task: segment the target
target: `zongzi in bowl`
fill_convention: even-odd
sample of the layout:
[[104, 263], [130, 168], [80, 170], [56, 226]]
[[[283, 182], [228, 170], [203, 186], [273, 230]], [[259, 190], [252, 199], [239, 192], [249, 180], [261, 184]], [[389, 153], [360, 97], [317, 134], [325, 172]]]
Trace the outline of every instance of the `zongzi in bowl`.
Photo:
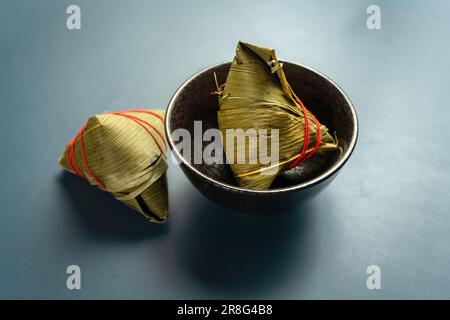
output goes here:
[[[196, 149], [193, 142], [189, 153], [182, 152], [176, 132], [182, 129], [188, 132], [195, 140], [200, 132], [202, 136], [208, 129], [219, 128], [218, 113], [220, 109], [217, 96], [210, 92], [217, 92], [218, 86], [226, 82], [230, 69], [231, 63], [224, 63], [213, 66], [201, 71], [189, 79], [176, 91], [169, 104], [165, 120], [169, 146], [179, 160], [183, 171], [192, 183], [209, 198], [225, 206], [244, 211], [275, 211], [293, 205], [297, 202], [316, 194], [331, 182], [332, 178], [338, 173], [350, 156], [356, 144], [358, 129], [356, 113], [352, 104], [343, 91], [331, 80], [315, 70], [295, 63], [283, 61], [282, 67], [292, 90], [327, 129], [331, 133], [338, 138], [338, 148], [332, 152], [318, 154], [291, 170], [287, 167], [283, 172], [278, 172], [276, 177], [267, 189], [257, 190], [240, 186], [230, 164], [226, 163], [226, 151], [223, 155], [222, 163], [208, 163], [195, 159]], [[210, 142], [203, 136], [201, 144], [204, 150]], [[247, 117], [253, 117], [250, 111]]]

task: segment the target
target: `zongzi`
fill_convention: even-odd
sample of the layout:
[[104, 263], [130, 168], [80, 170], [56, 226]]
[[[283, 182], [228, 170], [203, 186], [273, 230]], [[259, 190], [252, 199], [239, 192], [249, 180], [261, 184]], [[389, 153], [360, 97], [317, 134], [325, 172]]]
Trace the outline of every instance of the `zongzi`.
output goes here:
[[[283, 69], [283, 64], [277, 60], [274, 50], [246, 43], [239, 42], [225, 84], [221, 86], [216, 81], [219, 104], [218, 119], [219, 128], [222, 134], [225, 153], [237, 182], [241, 187], [259, 190], [268, 189], [276, 177], [282, 172], [293, 168], [310, 158], [313, 154], [336, 150], [337, 146], [336, 140], [311, 112], [307, 110], [304, 104], [295, 94], [288, 82]], [[277, 153], [277, 161], [268, 163], [254, 160], [260, 154], [261, 144], [252, 144], [250, 140], [252, 134], [260, 142], [262, 138], [273, 147], [270, 151]], [[243, 152], [246, 156], [246, 161], [236, 161]], [[228, 139], [231, 130], [236, 138]], [[259, 152], [252, 152], [256, 147]]]
[[92, 116], [83, 126], [67, 146], [65, 152], [61, 155], [59, 162], [66, 170], [82, 177], [98, 188], [109, 192], [117, 199], [141, 213], [150, 221], [158, 223], [166, 222], [168, 214], [168, 201], [166, 175], [167, 165], [163, 117], [165, 112], [158, 110], [130, 110], [132, 111], [113, 112]]

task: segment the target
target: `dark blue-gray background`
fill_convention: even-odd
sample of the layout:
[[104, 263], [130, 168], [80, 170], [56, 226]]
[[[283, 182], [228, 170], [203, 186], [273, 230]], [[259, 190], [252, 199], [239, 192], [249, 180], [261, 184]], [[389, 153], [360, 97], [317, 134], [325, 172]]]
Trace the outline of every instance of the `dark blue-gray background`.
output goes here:
[[[0, 1], [0, 119], [1, 149], [0, 172], [0, 298], [390, 298], [450, 298], [449, 125], [450, 43], [450, 3], [446, 1], [156, 1]], [[56, 160], [68, 142], [88, 116], [110, 110], [142, 107], [165, 108], [175, 89], [190, 75], [211, 64], [232, 59], [238, 39], [276, 48], [279, 57], [311, 66], [330, 76], [346, 91], [356, 106], [360, 122], [360, 136], [355, 153], [332, 185], [314, 200], [291, 212], [270, 216], [247, 215], [229, 211], [210, 202], [191, 186], [178, 167], [172, 164], [169, 170], [171, 216], [168, 225], [147, 224], [141, 216], [79, 178], [63, 173]], [[69, 291], [66, 287], [66, 267], [72, 264], [80, 265], [82, 273], [82, 290]], [[77, 3], [81, 8], [82, 30], [71, 31], [66, 28], [66, 6]], [[380, 265], [382, 273], [382, 290], [368, 290], [366, 286], [366, 267], [372, 264]], [[369, 31], [366, 26], [366, 7], [374, 3], [381, 7], [382, 30]]]

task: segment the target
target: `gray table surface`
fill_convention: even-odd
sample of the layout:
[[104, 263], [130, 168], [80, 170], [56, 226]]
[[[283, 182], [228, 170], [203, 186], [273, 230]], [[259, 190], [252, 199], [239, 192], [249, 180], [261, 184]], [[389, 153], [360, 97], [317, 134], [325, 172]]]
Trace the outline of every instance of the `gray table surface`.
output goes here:
[[[82, 29], [73, 31], [66, 28], [66, 8], [73, 1], [0, 1], [0, 131], [1, 137], [0, 188], [0, 298], [295, 298], [450, 298], [450, 204], [449, 200], [450, 42], [450, 1], [179, 1], [75, 1], [81, 7]], [[165, 108], [173, 92], [186, 78], [206, 66], [231, 59], [238, 39], [276, 48], [279, 57], [311, 66], [331, 77], [346, 91], [356, 106], [360, 122], [360, 137], [354, 154], [344, 169], [327, 190], [311, 201], [292, 211], [272, 216], [247, 215], [226, 210], [209, 201], [192, 186], [178, 167], [171, 165], [169, 170], [171, 219], [163, 226], [150, 224], [107, 194], [90, 186], [79, 178], [63, 173], [56, 161], [66, 144], [89, 115], [110, 110], [142, 107]], [[381, 7], [382, 29], [370, 31], [366, 26], [366, 8], [374, 2]], [[66, 267], [73, 263], [82, 269], [82, 290], [66, 289]], [[381, 267], [381, 290], [368, 290], [366, 267], [373, 264]]]

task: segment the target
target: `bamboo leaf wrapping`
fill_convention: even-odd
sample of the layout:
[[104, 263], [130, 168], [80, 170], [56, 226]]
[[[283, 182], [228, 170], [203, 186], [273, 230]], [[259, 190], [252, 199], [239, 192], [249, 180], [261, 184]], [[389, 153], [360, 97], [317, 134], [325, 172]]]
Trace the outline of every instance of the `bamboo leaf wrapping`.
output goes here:
[[[297, 99], [287, 80], [283, 70], [283, 65], [277, 60], [274, 49], [265, 48], [242, 42], [238, 42], [236, 53], [224, 86], [218, 89], [219, 99], [218, 123], [223, 136], [224, 149], [234, 175], [240, 187], [252, 189], [267, 189], [281, 172], [287, 170], [300, 153], [305, 139], [305, 117]], [[228, 152], [230, 141], [225, 138], [227, 129], [254, 129], [258, 131], [263, 128], [269, 131], [275, 128], [279, 130], [279, 164], [274, 164], [251, 163], [248, 155], [246, 163], [237, 163], [237, 152], [245, 148], [245, 154], [249, 155], [250, 146], [248, 140], [242, 145], [233, 140], [232, 153]], [[336, 150], [337, 144], [335, 140], [324, 125], [320, 125], [320, 143], [317, 153]], [[317, 139], [317, 127], [314, 122], [313, 116], [308, 110], [309, 128], [309, 142], [307, 146], [309, 152], [314, 146]], [[272, 137], [269, 133], [267, 142], [270, 147]], [[258, 135], [258, 140], [262, 137]]]
[[91, 184], [111, 193], [118, 200], [141, 213], [150, 221], [160, 223], [166, 221], [168, 214], [168, 202], [166, 172], [168, 166], [165, 153], [166, 147], [163, 119], [165, 111], [157, 110], [136, 110], [134, 111], [115, 112], [97, 115], [90, 118], [82, 129], [67, 146], [65, 152], [59, 157], [59, 162], [65, 170], [86, 178]]

